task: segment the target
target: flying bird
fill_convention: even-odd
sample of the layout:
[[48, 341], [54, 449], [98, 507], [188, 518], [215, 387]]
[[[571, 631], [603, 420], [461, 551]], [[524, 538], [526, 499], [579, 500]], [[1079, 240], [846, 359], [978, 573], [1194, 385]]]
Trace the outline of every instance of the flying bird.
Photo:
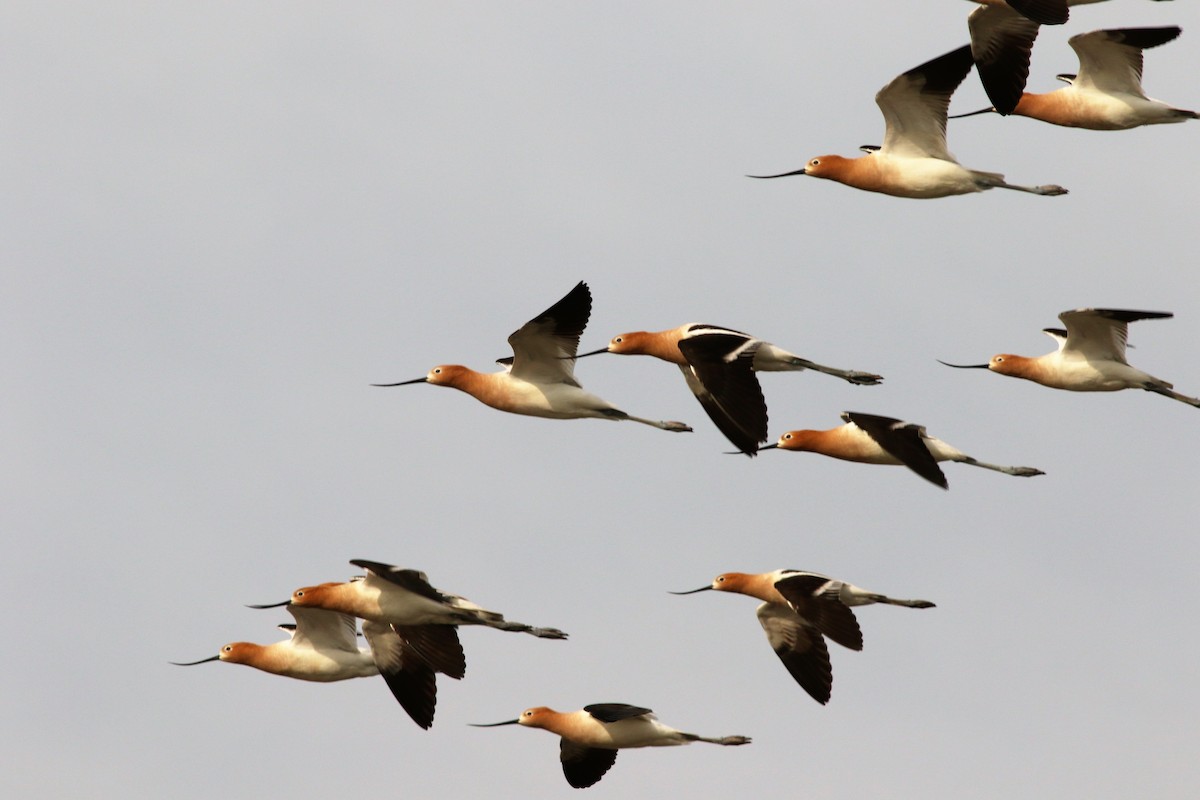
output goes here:
[[500, 372], [481, 373], [460, 365], [439, 365], [430, 370], [425, 377], [391, 384], [372, 384], [381, 388], [419, 383], [451, 387], [467, 393], [488, 406], [511, 413], [556, 419], [594, 418], [620, 421], [629, 420], [672, 432], [691, 432], [691, 428], [684, 423], [673, 421], [658, 421], [632, 416], [583, 389], [573, 375], [574, 360], [579, 340], [590, 316], [592, 298], [587, 285], [581, 281], [563, 298], [509, 336], [508, 341], [514, 352], [512, 364], [503, 363]]
[[[1079, 73], [1056, 76], [1069, 85], [1049, 93], [1019, 93], [1018, 101], [1004, 112], [1036, 119], [1057, 125], [1098, 130], [1123, 130], [1150, 124], [1175, 123], [1200, 118], [1197, 112], [1178, 108], [1147, 97], [1142, 87], [1143, 50], [1170, 42], [1182, 32], [1178, 26], [1152, 28], [1104, 29], [1072, 36], [1068, 41], [1079, 57]], [[981, 110], [953, 116], [958, 118], [999, 111], [1001, 107], [995, 105]]]
[[906, 466], [927, 480], [943, 488], [948, 488], [948, 482], [937, 462], [954, 461], [1017, 476], [1028, 477], [1046, 474], [1037, 468], [1003, 466], [981, 461], [928, 434], [924, 427], [893, 418], [857, 412], [844, 412], [841, 416], [846, 424], [829, 430], [794, 430], [784, 433], [776, 442], [760, 449], [778, 448], [783, 450], [812, 452], [844, 460], [862, 463]]
[[966, 45], [929, 61], [898, 76], [877, 93], [876, 99], [885, 119], [885, 137], [881, 148], [866, 147], [867, 155], [851, 159], [836, 155], [818, 156], [801, 169], [775, 175], [755, 175], [749, 177], [768, 178], [803, 175], [830, 179], [858, 189], [909, 198], [934, 198], [978, 192], [994, 188], [1005, 188], [1041, 195], [1063, 195], [1068, 191], [1058, 185], [1026, 186], [1006, 183], [1002, 174], [969, 169], [961, 166], [947, 148], [946, 139], [947, 112], [951, 96], [971, 69], [973, 62], [970, 45]]
[[264, 645], [247, 642], [234, 642], [223, 645], [217, 655], [194, 662], [170, 662], [180, 666], [190, 666], [215, 661], [243, 664], [275, 675], [316, 682], [331, 682], [381, 675], [397, 701], [420, 727], [427, 729], [432, 725], [436, 700], [435, 675], [414, 649], [388, 626], [366, 621], [362, 627], [370, 649], [359, 649], [357, 642], [357, 621], [354, 616], [333, 611], [288, 605], [287, 610], [297, 622], [278, 626], [289, 633], [289, 638], [272, 644]]
[[811, 370], [835, 376], [854, 384], [873, 385], [881, 382], [883, 377], [870, 373], [838, 369], [817, 364], [743, 332], [706, 324], [691, 323], [667, 330], [654, 332], [639, 331], [620, 334], [612, 338], [605, 348], [581, 354], [579, 358], [605, 353], [625, 355], [648, 355], [678, 365], [688, 386], [721, 432], [743, 453], [753, 456], [768, 436], [767, 406], [755, 373], [761, 371], [792, 371]]
[[1069, 15], [1068, 7], [1103, 1], [1094, 0], [970, 0], [981, 3], [968, 17], [972, 52], [981, 82], [993, 105], [992, 110], [1004, 115], [1015, 113], [1027, 82], [1031, 52], [1041, 25], [1056, 25], [1065, 23]]
[[1085, 308], [1063, 311], [1058, 317], [1067, 327], [1042, 329], [1058, 344], [1057, 351], [1036, 357], [1002, 354], [994, 355], [988, 363], [967, 365], [942, 363], [950, 367], [988, 369], [999, 374], [1026, 379], [1053, 388], [1072, 391], [1103, 392], [1127, 389], [1141, 389], [1168, 397], [1195, 407], [1200, 407], [1200, 398], [1187, 396], [1174, 391], [1173, 384], [1130, 366], [1126, 358], [1128, 323], [1140, 320], [1172, 318], [1174, 314], [1166, 312], [1095, 308]]
[[757, 616], [772, 648], [793, 678], [814, 699], [824, 705], [831, 698], [832, 672], [825, 636], [851, 650], [862, 650], [863, 642], [860, 627], [850, 607], [879, 603], [919, 608], [935, 607], [930, 601], [891, 598], [818, 573], [788, 569], [758, 574], [733, 572], [720, 574], [709, 585], [688, 591], [670, 593], [683, 596], [709, 590], [740, 593], [763, 601], [757, 608]]
[[598, 782], [615, 762], [618, 749], [643, 747], [687, 745], [697, 741], [729, 746], [748, 744], [752, 740], [746, 736], [706, 737], [677, 730], [661, 723], [650, 709], [622, 703], [603, 703], [585, 706], [581, 711], [559, 712], [546, 707], [528, 708], [516, 719], [495, 723], [474, 725], [474, 727], [494, 727], [514, 724], [547, 730], [560, 736], [560, 759], [565, 779], [573, 788], [586, 788]]

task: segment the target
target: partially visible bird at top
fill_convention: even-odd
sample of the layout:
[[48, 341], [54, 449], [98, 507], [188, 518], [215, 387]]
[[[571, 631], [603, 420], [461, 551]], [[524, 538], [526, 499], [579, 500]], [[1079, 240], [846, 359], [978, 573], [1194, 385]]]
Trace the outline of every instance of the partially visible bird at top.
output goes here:
[[968, 0], [980, 4], [968, 17], [972, 52], [982, 84], [997, 114], [1013, 114], [1027, 82], [1032, 48], [1041, 25], [1057, 25], [1065, 23], [1069, 16], [1069, 7], [1104, 1], [1100, 0]]
[[[1073, 36], [1067, 41], [1079, 57], [1079, 73], [1056, 76], [1069, 85], [1048, 93], [1020, 92], [1018, 101], [1004, 113], [1027, 117], [1062, 126], [1099, 130], [1123, 130], [1151, 124], [1176, 123], [1199, 118], [1198, 112], [1182, 109], [1147, 97], [1142, 87], [1143, 50], [1170, 42], [1182, 32], [1178, 26], [1151, 28], [1103, 29]], [[994, 106], [950, 117], [959, 118], [1000, 111], [1000, 106]]]

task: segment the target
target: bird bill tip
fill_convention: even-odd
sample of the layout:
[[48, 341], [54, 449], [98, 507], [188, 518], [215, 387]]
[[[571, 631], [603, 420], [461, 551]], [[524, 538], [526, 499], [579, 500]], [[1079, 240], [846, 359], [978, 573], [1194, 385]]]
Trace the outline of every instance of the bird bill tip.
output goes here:
[[801, 169], [773, 175], [746, 175], [746, 177], [757, 179], [771, 179], [792, 176], [802, 176], [808, 174], [805, 168], [801, 168]]
[[954, 364], [937, 359], [938, 362], [946, 366], [954, 368], [960, 368], [989, 369], [989, 363], [977, 364], [967, 364], [969, 365]]
[[399, 382], [381, 384], [373, 383], [369, 385], [375, 387], [386, 388], [413, 384], [427, 382], [429, 378], [425, 377]]
[[214, 661], [218, 661], [220, 657], [217, 655], [211, 657], [192, 662], [167, 662], [173, 665], [180, 666], [191, 666]]

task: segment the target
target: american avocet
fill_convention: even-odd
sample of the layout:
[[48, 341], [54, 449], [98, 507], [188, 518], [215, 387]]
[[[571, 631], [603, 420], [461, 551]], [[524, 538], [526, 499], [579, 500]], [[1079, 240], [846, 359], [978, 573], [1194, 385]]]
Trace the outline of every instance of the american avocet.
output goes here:
[[[1073, 36], [1067, 41], [1079, 56], [1079, 71], [1076, 75], [1062, 74], [1057, 77], [1069, 85], [1049, 93], [1019, 93], [1017, 102], [1005, 112], [1036, 119], [1062, 126], [1102, 130], [1123, 130], [1150, 124], [1173, 123], [1200, 118], [1196, 112], [1174, 107], [1146, 96], [1141, 84], [1144, 49], [1159, 46], [1175, 39], [1182, 31], [1176, 26], [1151, 28], [1104, 29]], [[998, 111], [1000, 106], [954, 116], [957, 118]]]
[[927, 434], [924, 427], [892, 418], [855, 412], [845, 412], [841, 415], [846, 424], [829, 430], [794, 430], [783, 434], [776, 442], [759, 449], [779, 448], [785, 450], [813, 452], [844, 460], [870, 464], [903, 465], [942, 488], [948, 488], [948, 481], [936, 462], [955, 461], [1016, 476], [1028, 477], [1046, 474], [1037, 468], [1002, 466], [980, 461]]
[[456, 625], [482, 625], [506, 631], [528, 633], [539, 638], [566, 639], [567, 634], [555, 628], [537, 627], [507, 620], [499, 613], [485, 609], [460, 596], [445, 593], [433, 588], [424, 572], [356, 558], [349, 563], [365, 569], [365, 576], [345, 583], [332, 582], [297, 589], [288, 601], [279, 604], [335, 611], [390, 626], [435, 671], [457, 679], [465, 675], [465, 659], [456, 631]]
[[474, 725], [474, 727], [494, 727], [514, 724], [547, 730], [560, 736], [560, 759], [565, 779], [573, 788], [586, 788], [598, 782], [615, 762], [618, 749], [658, 746], [686, 745], [697, 741], [729, 746], [748, 744], [752, 739], [744, 736], [706, 737], [677, 730], [661, 723], [650, 709], [622, 703], [603, 703], [585, 706], [581, 711], [559, 712], [546, 707], [528, 708], [516, 719], [495, 723]]
[[852, 650], [861, 650], [863, 646], [861, 631], [850, 606], [881, 603], [918, 608], [935, 607], [930, 601], [896, 599], [817, 573], [787, 569], [759, 574], [725, 573], [717, 576], [710, 585], [693, 590], [671, 594], [684, 595], [710, 590], [741, 593], [764, 601], [757, 609], [757, 615], [770, 644], [792, 676], [815, 700], [823, 704], [831, 697], [832, 675], [828, 652], [822, 635]]
[[628, 355], [649, 355], [678, 365], [689, 387], [722, 433], [745, 454], [754, 456], [759, 444], [767, 440], [767, 408], [754, 371], [799, 371], [808, 369], [838, 377], [855, 384], [872, 385], [880, 383], [883, 377], [871, 373], [838, 369], [815, 363], [744, 333], [707, 324], [690, 323], [673, 329], [655, 332], [638, 331], [620, 334], [611, 339], [607, 347], [579, 355], [578, 358], [604, 353]]
[[315, 608], [307, 608], [289, 605], [287, 611], [297, 620], [294, 625], [279, 625], [290, 634], [288, 639], [267, 645], [244, 642], [234, 642], [223, 645], [217, 655], [194, 662], [170, 662], [183, 667], [219, 660], [245, 665], [273, 674], [307, 681], [330, 682], [380, 675], [403, 708], [420, 727], [427, 729], [432, 725], [436, 701], [435, 674], [406, 641], [387, 625], [364, 622], [363, 633], [371, 649], [360, 649], [357, 644], [356, 619], [351, 615]]
[[586, 283], [580, 282], [562, 299], [510, 335], [508, 341], [514, 352], [513, 361], [497, 373], [481, 373], [459, 365], [439, 365], [430, 370], [426, 377], [397, 383], [372, 385], [386, 387], [422, 383], [451, 387], [467, 393], [488, 406], [512, 413], [557, 419], [595, 418], [613, 420], [630, 420], [672, 432], [691, 432], [691, 428], [684, 423], [673, 421], [656, 421], [632, 416], [583, 389], [573, 376], [574, 361], [579, 339], [591, 314], [591, 295]]
[[947, 111], [951, 95], [970, 70], [973, 62], [969, 44], [931, 60], [900, 75], [878, 92], [876, 99], [885, 119], [886, 131], [882, 147], [858, 158], [850, 159], [835, 155], [814, 157], [802, 169], [775, 175], [757, 175], [749, 177], [768, 178], [802, 175], [831, 179], [858, 189], [911, 198], [933, 198], [978, 192], [994, 188], [1004, 188], [1042, 195], [1064, 195], [1068, 191], [1057, 184], [1029, 187], [1006, 183], [1002, 174], [967, 169], [957, 162], [946, 146]]
[[1171, 318], [1173, 313], [1163, 312], [1092, 308], [1063, 311], [1059, 316], [1067, 329], [1047, 328], [1042, 331], [1056, 341], [1058, 350], [1038, 357], [1029, 357], [1007, 354], [996, 355], [986, 364], [965, 365], [942, 363], [952, 367], [988, 369], [1001, 374], [1030, 380], [1052, 388], [1074, 391], [1116, 391], [1129, 388], [1141, 389], [1162, 395], [1199, 408], [1200, 398], [1186, 396], [1173, 390], [1173, 384], [1130, 366], [1125, 358], [1129, 322], [1147, 319]]

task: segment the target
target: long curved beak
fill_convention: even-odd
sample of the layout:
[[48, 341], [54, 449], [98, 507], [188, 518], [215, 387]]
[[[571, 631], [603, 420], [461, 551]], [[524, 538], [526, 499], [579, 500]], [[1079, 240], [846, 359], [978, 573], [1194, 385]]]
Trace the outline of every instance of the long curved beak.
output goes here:
[[713, 589], [711, 585], [688, 591], [676, 592], [668, 592], [669, 594], [676, 595], [688, 595], [710, 590]]
[[747, 175], [746, 177], [761, 179], [770, 179], [790, 176], [805, 175], [807, 174], [806, 169], [802, 168], [797, 170], [774, 175]]
[[963, 365], [953, 364], [939, 360], [937, 362], [946, 366], [956, 368], [967, 368], [988, 369], [990, 365], [986, 363], [982, 364]]
[[191, 666], [214, 661], [220, 661], [219, 655], [192, 662], [169, 662], [170, 664], [180, 666]]
[[576, 359], [605, 353], [609, 352], [607, 345], [606, 347], [593, 351], [581, 354], [577, 354], [573, 357]]
[[947, 119], [956, 119], [988, 113], [997, 113], [995, 107], [989, 107], [975, 111], [956, 115], [949, 115]]
[[468, 725], [474, 727], [493, 727], [519, 724], [519, 719], [514, 719], [495, 723], [479, 724], [468, 723]]
[[427, 382], [427, 377], [420, 378], [396, 383], [382, 384], [370, 384], [371, 386], [378, 387], [392, 387]]
[[246, 607], [254, 609], [265, 609], [276, 608], [290, 605], [290, 599], [279, 603], [271, 604], [248, 604]]

